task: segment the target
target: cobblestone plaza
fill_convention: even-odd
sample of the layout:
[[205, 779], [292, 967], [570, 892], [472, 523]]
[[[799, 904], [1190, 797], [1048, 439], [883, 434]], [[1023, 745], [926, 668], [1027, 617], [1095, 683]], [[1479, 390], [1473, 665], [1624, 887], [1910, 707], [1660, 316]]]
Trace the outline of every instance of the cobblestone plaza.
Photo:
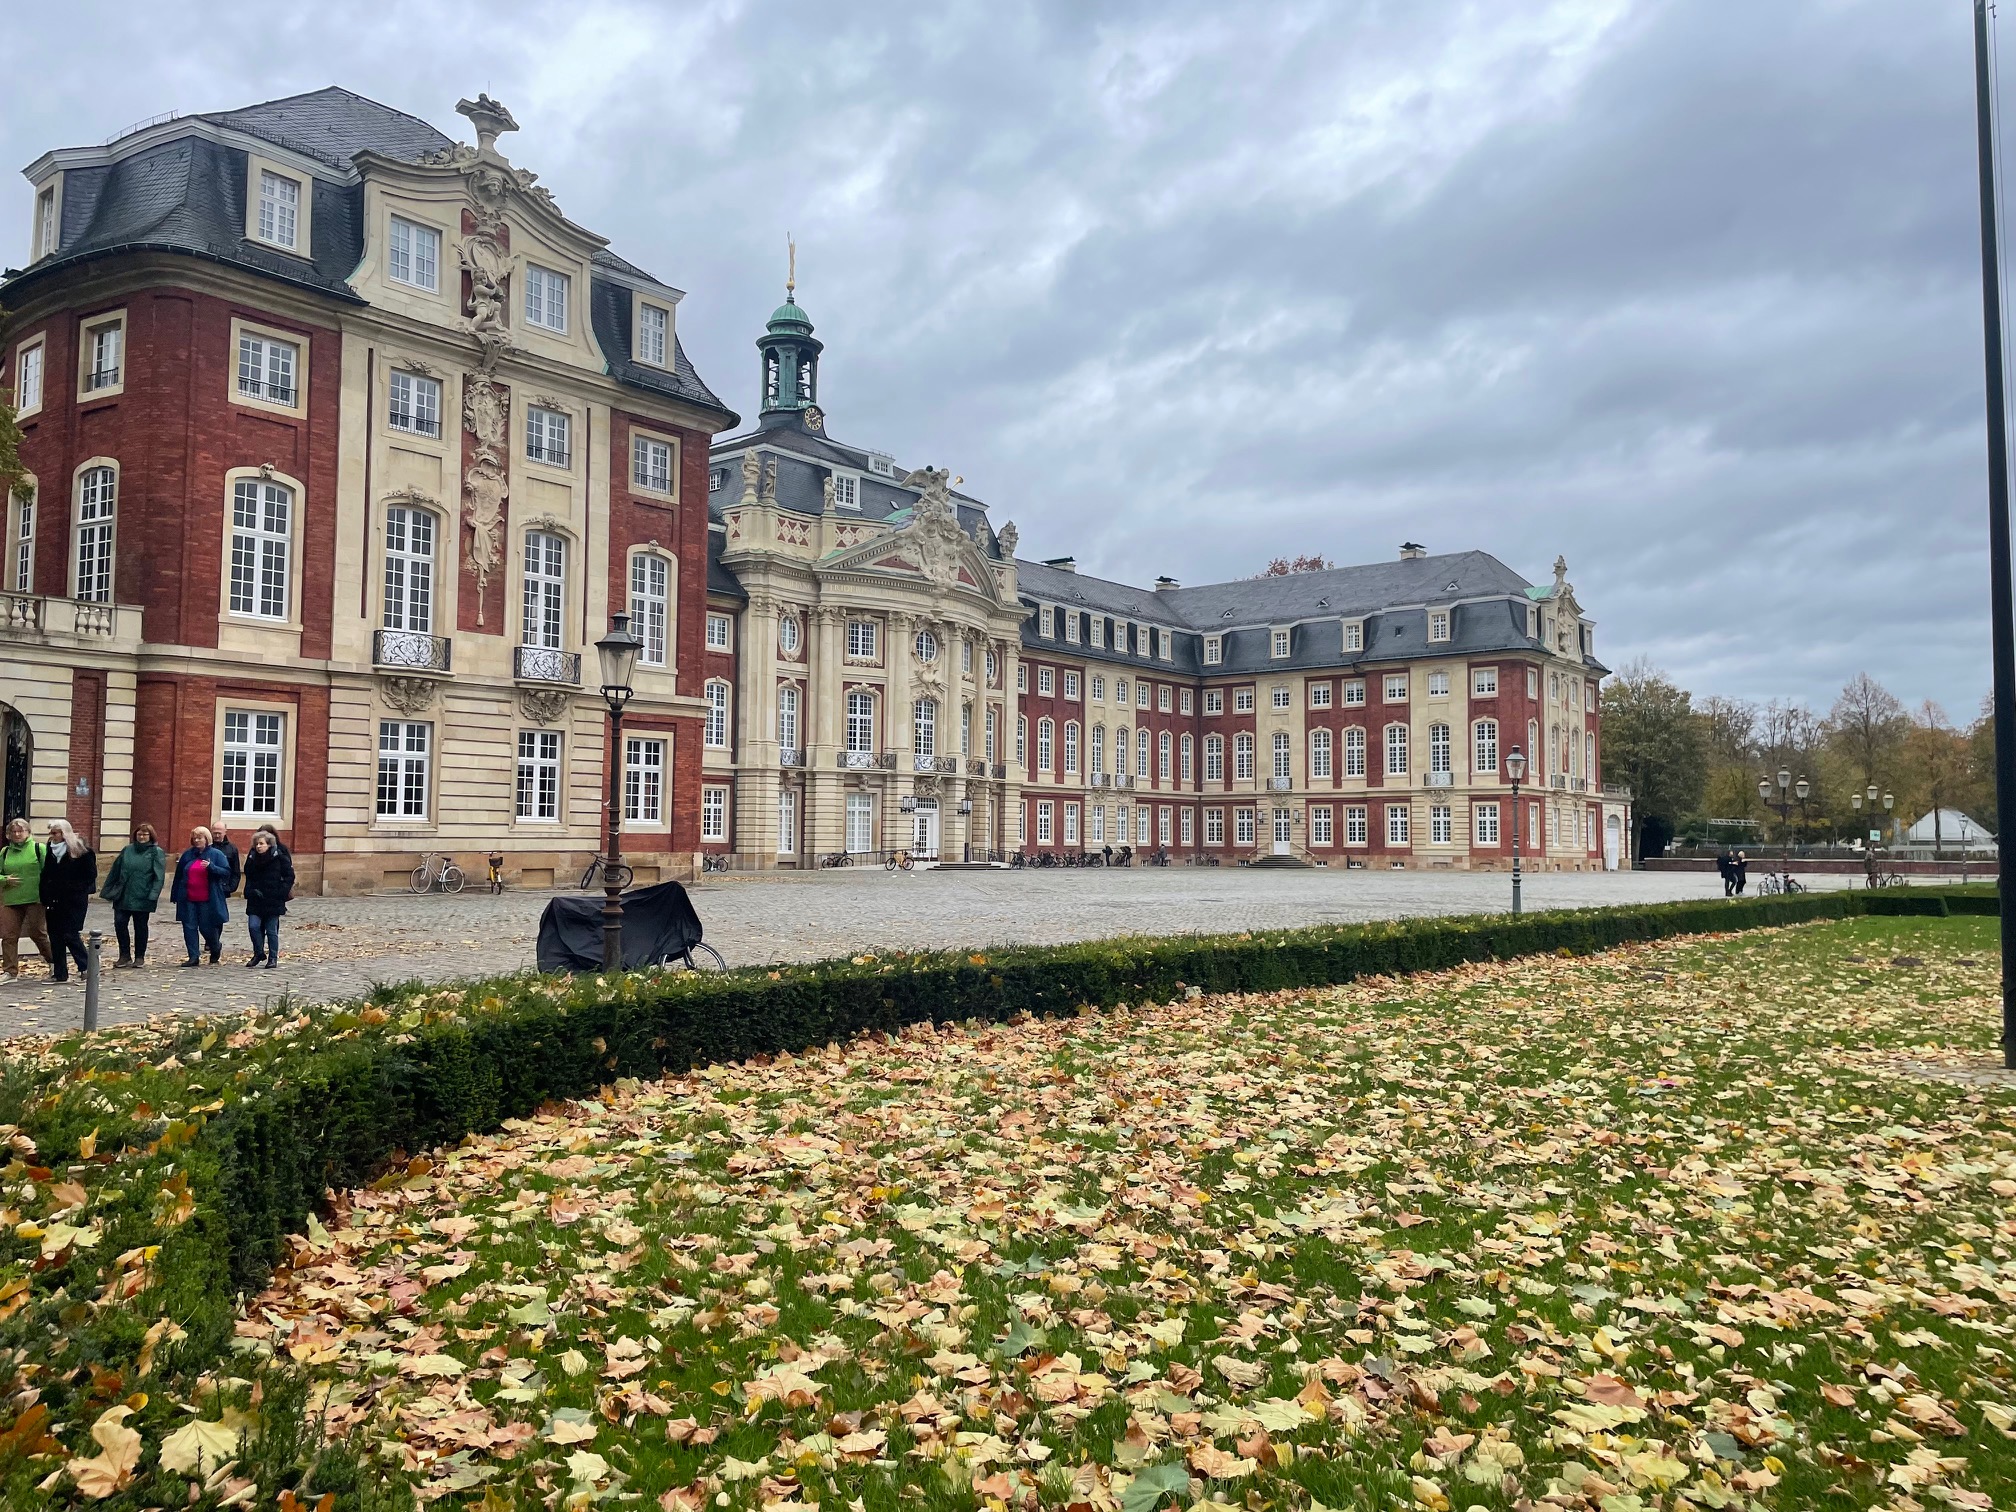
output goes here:
[[[810, 960], [872, 949], [1052, 943], [1134, 934], [1217, 932], [1499, 910], [1509, 906], [1510, 878], [1502, 874], [1173, 867], [1165, 869], [770, 873], [710, 877], [693, 892], [709, 940], [735, 965]], [[553, 893], [520, 891], [503, 895], [311, 897], [292, 902], [283, 924], [281, 969], [248, 972], [241, 900], [234, 899], [223, 965], [180, 970], [181, 935], [170, 913], [157, 914], [150, 962], [145, 972], [113, 971], [110, 911], [96, 904], [88, 927], [105, 932], [102, 1020], [114, 1024], [162, 1013], [200, 1013], [255, 1008], [286, 994], [306, 1004], [357, 995], [376, 982], [447, 979], [530, 969], [540, 912]], [[1546, 873], [1525, 880], [1528, 908], [1640, 903], [1716, 896], [1721, 883], [1712, 873]], [[48, 1032], [81, 1023], [82, 993], [76, 981], [58, 987], [30, 948], [21, 980], [0, 987], [0, 1033]]]

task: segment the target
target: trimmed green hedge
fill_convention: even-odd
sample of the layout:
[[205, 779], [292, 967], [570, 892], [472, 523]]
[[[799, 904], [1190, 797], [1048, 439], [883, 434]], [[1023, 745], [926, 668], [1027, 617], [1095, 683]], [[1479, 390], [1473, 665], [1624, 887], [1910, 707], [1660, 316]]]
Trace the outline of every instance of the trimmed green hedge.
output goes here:
[[[363, 1184], [408, 1157], [615, 1080], [812, 1047], [925, 1022], [999, 1020], [1178, 998], [1190, 987], [1213, 993], [1278, 991], [1551, 952], [1587, 953], [1630, 942], [1880, 913], [1944, 913], [1956, 889], [1832, 892], [1502, 916], [1438, 918], [1213, 937], [1147, 938], [924, 955], [866, 953], [847, 960], [710, 975], [652, 973], [568, 980], [525, 976], [490, 982], [381, 991], [374, 1002], [298, 1014], [109, 1033], [68, 1043], [37, 1066], [12, 1065], [0, 1078], [0, 1133], [34, 1142], [7, 1170], [11, 1182], [75, 1179], [90, 1188], [89, 1203], [67, 1222], [96, 1226], [95, 1241], [50, 1254], [47, 1220], [0, 1232], [0, 1345], [28, 1366], [69, 1443], [107, 1399], [104, 1372], [115, 1372], [129, 1391], [152, 1329], [155, 1381], [185, 1381], [226, 1354], [237, 1292], [260, 1285], [329, 1190]], [[9, 1494], [24, 1483], [0, 1447], [0, 1475]], [[28, 1290], [4, 1294], [9, 1278], [27, 1278]]]

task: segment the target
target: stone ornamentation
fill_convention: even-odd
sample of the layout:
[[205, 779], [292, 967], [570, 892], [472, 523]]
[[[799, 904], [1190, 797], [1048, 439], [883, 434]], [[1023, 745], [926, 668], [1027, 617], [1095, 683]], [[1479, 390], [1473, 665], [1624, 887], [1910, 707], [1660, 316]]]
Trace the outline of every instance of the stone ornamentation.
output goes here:
[[777, 463], [775, 457], [766, 455], [762, 460], [761, 490], [760, 497], [762, 501], [774, 503], [777, 497]]
[[740, 503], [754, 503], [758, 501], [761, 483], [762, 463], [760, 455], [754, 451], [747, 451], [742, 456], [740, 466], [743, 488]]
[[380, 679], [381, 694], [387, 707], [398, 713], [415, 714], [423, 712], [432, 707], [436, 693], [436, 683], [429, 678], [401, 676], [388, 676]]
[[465, 471], [463, 513], [471, 535], [470, 564], [477, 580], [477, 626], [485, 625], [485, 598], [489, 581], [501, 562], [501, 539], [508, 478], [506, 467], [508, 404], [507, 392], [484, 376], [474, 375], [467, 382], [464, 401], [464, 425], [474, 444], [474, 454]]
[[522, 689], [519, 694], [520, 708], [525, 717], [542, 726], [553, 724], [565, 714], [571, 702], [571, 695], [564, 691], [555, 689]]
[[1014, 558], [1019, 538], [1019, 532], [1014, 523], [1011, 521], [1004, 524], [998, 533], [997, 538], [1003, 556], [1010, 559]]
[[903, 487], [920, 489], [909, 531], [913, 537], [921, 568], [932, 580], [948, 585], [956, 579], [960, 555], [966, 540], [949, 497], [950, 475], [948, 469], [927, 467], [912, 472], [900, 481]]

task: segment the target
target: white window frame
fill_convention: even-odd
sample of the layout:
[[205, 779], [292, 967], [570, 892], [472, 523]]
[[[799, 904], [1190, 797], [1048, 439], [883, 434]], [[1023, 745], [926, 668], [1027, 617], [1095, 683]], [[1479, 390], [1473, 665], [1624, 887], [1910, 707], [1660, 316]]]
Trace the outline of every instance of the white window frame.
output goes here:
[[1252, 732], [1241, 731], [1235, 734], [1233, 745], [1233, 781], [1250, 781], [1254, 779], [1255, 765], [1255, 741]]
[[387, 425], [391, 430], [437, 439], [442, 436], [442, 385], [437, 379], [395, 367], [388, 376], [387, 405]]
[[[430, 806], [434, 724], [430, 722], [399, 719], [384, 719], [379, 722], [377, 780], [375, 790], [375, 817], [381, 821], [426, 821]], [[388, 805], [388, 776], [391, 791]]]
[[1043, 605], [1038, 608], [1039, 628], [1039, 636], [1043, 638], [1055, 638], [1055, 613], [1052, 607], [1048, 605]]
[[1270, 702], [1272, 710], [1283, 711], [1292, 708], [1292, 693], [1290, 687], [1284, 684], [1277, 684], [1270, 687]]
[[913, 753], [921, 757], [935, 757], [937, 753], [936, 733], [937, 727], [938, 704], [936, 698], [924, 697], [913, 701]]
[[1216, 807], [1204, 809], [1204, 845], [1209, 846], [1223, 846], [1225, 830], [1224, 821], [1224, 809]]
[[1410, 685], [1409, 675], [1403, 672], [1385, 674], [1382, 681], [1382, 689], [1383, 701], [1388, 704], [1406, 703], [1409, 699]]
[[1429, 812], [1430, 822], [1429, 844], [1445, 846], [1453, 843], [1453, 812], [1451, 806], [1444, 804], [1431, 804]]
[[552, 531], [534, 529], [523, 532], [521, 543], [522, 580], [520, 645], [556, 651], [564, 646], [565, 638], [569, 544], [566, 537]]
[[797, 791], [789, 787], [781, 787], [778, 793], [778, 838], [775, 854], [788, 856], [797, 854]]
[[1334, 844], [1333, 816], [1334, 811], [1331, 805], [1313, 805], [1309, 810], [1311, 844], [1328, 847]]
[[1369, 844], [1369, 804], [1346, 804], [1345, 808], [1344, 843], [1348, 846], [1365, 846]]
[[1497, 847], [1500, 842], [1500, 806], [1496, 801], [1476, 802], [1472, 807], [1474, 840], [1478, 846]]
[[1473, 727], [1472, 775], [1495, 774], [1499, 768], [1499, 728], [1497, 719], [1486, 718], [1475, 721]]
[[1224, 770], [1224, 750], [1223, 737], [1213, 733], [1205, 738], [1204, 755], [1203, 780], [1207, 782], [1222, 782]]
[[1234, 712], [1238, 714], [1253, 713], [1255, 708], [1255, 689], [1250, 686], [1234, 689]]
[[1390, 803], [1385, 806], [1386, 842], [1389, 847], [1411, 846], [1411, 806], [1405, 803]]
[[1202, 662], [1206, 665], [1221, 665], [1223, 660], [1223, 641], [1221, 635], [1208, 635], [1203, 638]]
[[852, 753], [872, 753], [875, 748], [876, 718], [876, 697], [872, 691], [858, 688], [847, 691], [845, 703], [845, 749]]
[[249, 208], [252, 238], [266, 246], [305, 256], [312, 209], [312, 180], [252, 156], [250, 166], [253, 201]]
[[60, 250], [61, 239], [60, 212], [62, 178], [60, 174], [37, 189], [31, 241], [31, 261], [37, 261]]
[[1427, 675], [1427, 696], [1431, 698], [1446, 697], [1450, 694], [1451, 681], [1448, 669], [1438, 668], [1430, 671]]
[[1409, 776], [1410, 756], [1410, 730], [1408, 724], [1395, 722], [1386, 726], [1383, 738], [1384, 762], [1383, 775], [1389, 778]]
[[632, 553], [630, 565], [630, 608], [632, 629], [643, 642], [638, 659], [640, 665], [663, 668], [669, 664], [671, 643], [673, 565], [670, 559], [658, 552], [645, 550]]
[[524, 294], [521, 307], [526, 325], [563, 336], [569, 329], [571, 294], [571, 278], [569, 274], [528, 261], [524, 265]]
[[1203, 713], [1207, 716], [1215, 716], [1222, 715], [1224, 706], [1223, 694], [1222, 690], [1214, 689], [1207, 689], [1204, 694]]
[[124, 339], [127, 330], [126, 313], [123, 309], [88, 318], [80, 326], [78, 387], [80, 402], [107, 398], [123, 393], [127, 354]]
[[47, 336], [39, 335], [21, 343], [15, 349], [13, 395], [17, 419], [27, 419], [39, 413], [44, 404], [47, 385]]
[[20, 593], [34, 592], [36, 531], [39, 500], [39, 482], [32, 474], [23, 480], [20, 490], [8, 501], [7, 519], [8, 535], [7, 582], [12, 591]]
[[233, 323], [236, 340], [236, 366], [233, 387], [234, 401], [290, 412], [300, 410], [305, 380], [302, 343], [298, 340]]
[[632, 356], [640, 363], [662, 369], [671, 369], [674, 349], [673, 314], [669, 306], [636, 296], [636, 330]]
[[797, 683], [779, 683], [777, 690], [776, 739], [781, 749], [796, 751], [802, 750], [801, 736], [801, 691]]
[[1472, 697], [1496, 697], [1498, 692], [1498, 670], [1496, 666], [1489, 667], [1476, 667], [1472, 669]]
[[874, 850], [874, 795], [863, 792], [847, 794], [845, 809], [844, 849], [850, 854], [862, 854]]
[[[433, 510], [405, 504], [388, 507], [384, 531], [384, 562], [381, 625], [386, 629], [432, 634], [434, 620], [437, 542], [439, 538], [440, 518]], [[425, 547], [415, 545], [416, 536], [424, 533]]]
[[1271, 738], [1271, 775], [1278, 779], [1292, 779], [1292, 737], [1286, 730], [1274, 732]]
[[1361, 679], [1347, 680], [1343, 685], [1342, 707], [1364, 707], [1366, 703], [1366, 682]]
[[1292, 640], [1291, 630], [1285, 628], [1273, 628], [1270, 633], [1270, 655], [1272, 659], [1285, 659], [1289, 657]]
[[731, 615], [717, 612], [708, 612], [705, 623], [705, 646], [708, 651], [725, 652], [733, 651]]
[[1063, 824], [1062, 843], [1071, 846], [1080, 845], [1080, 804], [1068, 801], [1063, 804]]
[[1234, 822], [1235, 845], [1249, 848], [1257, 843], [1257, 811], [1250, 807], [1241, 807], [1234, 810]]
[[401, 215], [393, 215], [388, 218], [386, 274], [388, 281], [428, 293], [438, 293], [440, 286], [440, 256], [444, 238], [437, 228]]
[[75, 502], [70, 543], [70, 596], [82, 602], [113, 602], [116, 591], [116, 567], [118, 500], [121, 480], [119, 467], [105, 459], [95, 459], [78, 469], [74, 491]]
[[835, 471], [832, 475], [834, 505], [836, 509], [858, 512], [860, 508], [859, 479], [857, 475]]
[[702, 842], [723, 843], [727, 840], [728, 789], [718, 786], [704, 786], [701, 795], [700, 834]]
[[1074, 670], [1066, 670], [1063, 675], [1063, 698], [1068, 701], [1078, 701], [1080, 697], [1080, 674]]
[[1429, 759], [1429, 770], [1431, 774], [1447, 775], [1452, 772], [1453, 742], [1451, 727], [1446, 723], [1436, 722], [1430, 724], [1428, 731]]
[[1055, 752], [1054, 746], [1055, 724], [1048, 716], [1039, 718], [1036, 728], [1036, 763], [1035, 770], [1046, 773], [1052, 772]]
[[708, 749], [727, 750], [729, 743], [730, 687], [725, 681], [714, 679], [706, 682], [703, 693], [706, 706], [703, 719], [703, 744]]
[[527, 460], [562, 469], [570, 468], [572, 464], [572, 417], [569, 412], [538, 404], [528, 404], [525, 413], [525, 453]]
[[222, 711], [222, 735], [220, 759], [219, 812], [225, 815], [250, 819], [277, 819], [283, 812], [283, 787], [286, 747], [286, 717], [283, 711], [228, 707]]
[[1451, 616], [1448, 611], [1431, 611], [1428, 616], [1428, 627], [1427, 640], [1432, 643], [1447, 642], [1450, 638]]
[[1064, 639], [1068, 644], [1079, 644], [1081, 637], [1081, 627], [1082, 617], [1077, 611], [1067, 611], [1063, 617]]
[[875, 662], [878, 657], [878, 621], [863, 619], [848, 620], [846, 654], [849, 660], [864, 662]]
[[1309, 777], [1313, 780], [1333, 780], [1333, 734], [1328, 728], [1318, 728], [1310, 732]]
[[559, 823], [561, 816], [561, 736], [557, 730], [518, 730], [516, 746], [515, 818], [518, 823]]
[[254, 476], [237, 478], [232, 486], [228, 566], [227, 607], [234, 617], [284, 623], [290, 618], [293, 524], [299, 516], [297, 491], [278, 480]]
[[664, 799], [666, 768], [666, 739], [656, 736], [626, 735], [624, 761], [624, 819], [626, 824], [656, 826], [664, 824]]
[[1342, 630], [1342, 649], [1347, 652], [1355, 652], [1362, 651], [1364, 646], [1364, 621], [1343, 621]]
[[1326, 710], [1332, 707], [1333, 685], [1327, 682], [1313, 682], [1308, 685], [1308, 707], [1312, 709], [1321, 709]]
[[678, 439], [633, 430], [631, 438], [631, 486], [634, 491], [670, 498], [677, 498], [680, 460]]
[[1343, 777], [1363, 779], [1367, 774], [1368, 746], [1367, 731], [1361, 726], [1351, 726], [1344, 731], [1344, 748]]
[[1036, 803], [1036, 843], [1040, 845], [1051, 844], [1053, 838], [1054, 804], [1047, 799]]
[[1053, 696], [1055, 687], [1055, 680], [1053, 668], [1046, 666], [1038, 667], [1037, 686], [1037, 692], [1039, 696]]

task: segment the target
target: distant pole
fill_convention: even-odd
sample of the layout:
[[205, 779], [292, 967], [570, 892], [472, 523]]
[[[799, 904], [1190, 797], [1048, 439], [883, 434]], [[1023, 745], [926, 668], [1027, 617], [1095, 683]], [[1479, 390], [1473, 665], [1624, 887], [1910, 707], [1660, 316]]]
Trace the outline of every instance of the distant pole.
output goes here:
[[[1989, 510], [1993, 667], [1993, 717], [1995, 738], [1998, 847], [2016, 833], [2016, 585], [2012, 585], [2010, 515], [1995, 168], [1989, 49], [1988, 0], [1974, 0], [1975, 56], [1989, 466]], [[2016, 927], [2005, 869], [1997, 867], [2000, 904], [2003, 1020], [2002, 1041], [2005, 1066], [2016, 1070]]]

